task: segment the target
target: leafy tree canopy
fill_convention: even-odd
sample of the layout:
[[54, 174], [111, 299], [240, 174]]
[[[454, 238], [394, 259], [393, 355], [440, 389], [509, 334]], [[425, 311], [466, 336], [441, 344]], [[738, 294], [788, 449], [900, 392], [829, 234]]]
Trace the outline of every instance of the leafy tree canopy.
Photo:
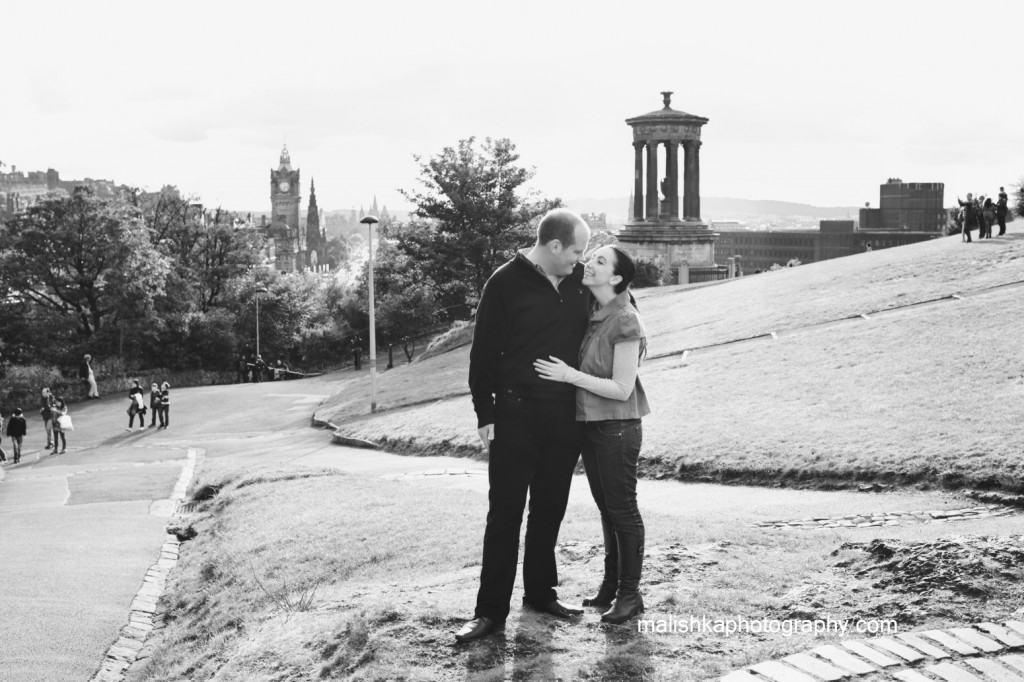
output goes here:
[[153, 248], [139, 209], [123, 201], [100, 199], [88, 188], [78, 186], [69, 197], [50, 196], [10, 219], [0, 234], [0, 280], [15, 295], [40, 307], [57, 312], [72, 320], [81, 336], [91, 337], [109, 321], [149, 314], [152, 310], [155, 297], [161, 294], [169, 267], [168, 259]]
[[397, 239], [397, 248], [412, 257], [434, 283], [438, 302], [449, 319], [469, 316], [484, 284], [494, 269], [512, 257], [516, 250], [533, 244], [535, 221], [549, 210], [562, 205], [560, 200], [542, 198], [525, 187], [536, 171], [519, 165], [519, 156], [511, 140], [487, 138], [479, 147], [471, 137], [426, 160], [416, 157], [420, 165], [420, 189], [402, 191], [403, 196], [415, 205], [412, 223], [389, 229]]

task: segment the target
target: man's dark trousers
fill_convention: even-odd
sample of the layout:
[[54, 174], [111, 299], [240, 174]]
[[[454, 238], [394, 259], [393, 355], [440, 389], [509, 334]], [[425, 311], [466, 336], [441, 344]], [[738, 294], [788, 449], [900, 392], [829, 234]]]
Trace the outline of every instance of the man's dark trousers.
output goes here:
[[495, 438], [490, 444], [489, 467], [489, 509], [484, 540], [483, 561], [475, 617], [489, 617], [497, 623], [504, 623], [508, 616], [517, 568], [520, 530], [527, 494], [530, 498], [524, 553], [524, 577], [525, 599], [532, 604], [544, 605], [556, 599], [557, 570], [554, 552], [560, 525], [565, 513], [573, 472], [578, 461], [582, 444], [582, 430], [575, 418], [575, 403], [566, 401], [531, 400], [516, 392], [499, 391], [495, 401]]

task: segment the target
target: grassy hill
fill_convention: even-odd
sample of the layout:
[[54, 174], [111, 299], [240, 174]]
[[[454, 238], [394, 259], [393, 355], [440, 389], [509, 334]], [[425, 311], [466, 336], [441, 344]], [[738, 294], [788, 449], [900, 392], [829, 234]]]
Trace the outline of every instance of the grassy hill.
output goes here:
[[[1024, 491], [1023, 435], [1017, 425], [1024, 402], [1024, 376], [1018, 337], [1024, 324], [1024, 241], [1017, 222], [1006, 237], [966, 245], [954, 237], [822, 262], [698, 288], [669, 287], [637, 292], [650, 336], [650, 357], [640, 372], [655, 412], [645, 420], [644, 471], [652, 476], [768, 484], [839, 486], [870, 480], [900, 484], [991, 487]], [[378, 414], [369, 415], [368, 375], [352, 377], [319, 410], [315, 418], [338, 425], [341, 435], [375, 441], [399, 453], [480, 455], [467, 387], [468, 348], [462, 348], [435, 358], [387, 372], [379, 377]]]

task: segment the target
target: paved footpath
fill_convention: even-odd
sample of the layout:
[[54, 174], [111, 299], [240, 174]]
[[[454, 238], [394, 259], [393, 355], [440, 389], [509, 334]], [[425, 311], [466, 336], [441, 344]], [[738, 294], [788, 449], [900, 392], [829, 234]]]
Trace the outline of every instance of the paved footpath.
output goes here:
[[834, 645], [824, 645], [777, 660], [766, 661], [734, 671], [720, 678], [721, 682], [833, 682], [844, 679], [883, 680], [897, 680], [903, 682], [1024, 682], [1024, 622], [1010, 621], [1003, 623], [980, 623], [945, 629], [902, 633], [863, 640], [849, 639]]
[[[416, 485], [449, 486], [486, 495], [486, 464], [462, 459], [400, 456], [332, 445], [329, 433], [309, 427], [316, 404], [334, 391], [337, 375], [296, 381], [172, 390], [171, 429], [125, 432], [127, 395], [70, 407], [77, 429], [70, 435], [67, 455], [49, 456], [39, 452], [41, 423], [30, 419], [26, 453], [20, 466], [6, 465], [0, 487], [0, 682], [116, 680], [126, 661], [142, 652], [156, 604], [177, 558], [177, 544], [164, 529], [192, 474], [192, 462], [202, 471], [201, 453], [205, 459], [242, 456], [255, 467], [266, 464], [318, 468], [329, 467], [367, 475], [405, 477]], [[840, 514], [883, 513], [892, 510], [962, 509], [965, 502], [936, 493], [901, 492], [882, 495], [681, 484], [669, 481], [641, 481], [639, 491], [646, 516], [680, 522], [715, 515], [749, 525], [765, 519], [798, 519]], [[593, 513], [588, 487], [579, 477], [572, 486], [569, 514]], [[1014, 517], [961, 521], [963, 532], [1000, 533]], [[829, 529], [845, 538], [866, 540], [882, 532], [877, 528]], [[467, 415], [466, 429], [474, 429], [473, 415]]]

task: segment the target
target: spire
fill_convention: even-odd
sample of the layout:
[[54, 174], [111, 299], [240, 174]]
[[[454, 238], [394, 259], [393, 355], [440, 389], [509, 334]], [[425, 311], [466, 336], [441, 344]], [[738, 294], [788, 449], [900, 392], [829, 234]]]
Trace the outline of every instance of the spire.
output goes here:
[[376, 195], [374, 195], [373, 202], [371, 209], [371, 215], [378, 216], [379, 214], [377, 202]]
[[359, 216], [360, 221], [366, 214], [364, 210], [362, 204], [360, 207]]
[[290, 155], [286, 145], [284, 145], [281, 153], [279, 163], [279, 170], [285, 170], [289, 171], [293, 169], [291, 168]]
[[315, 182], [311, 177], [311, 186], [310, 197], [307, 215], [306, 234], [306, 245], [307, 249], [314, 250], [319, 248], [321, 244], [320, 215], [315, 194]]

